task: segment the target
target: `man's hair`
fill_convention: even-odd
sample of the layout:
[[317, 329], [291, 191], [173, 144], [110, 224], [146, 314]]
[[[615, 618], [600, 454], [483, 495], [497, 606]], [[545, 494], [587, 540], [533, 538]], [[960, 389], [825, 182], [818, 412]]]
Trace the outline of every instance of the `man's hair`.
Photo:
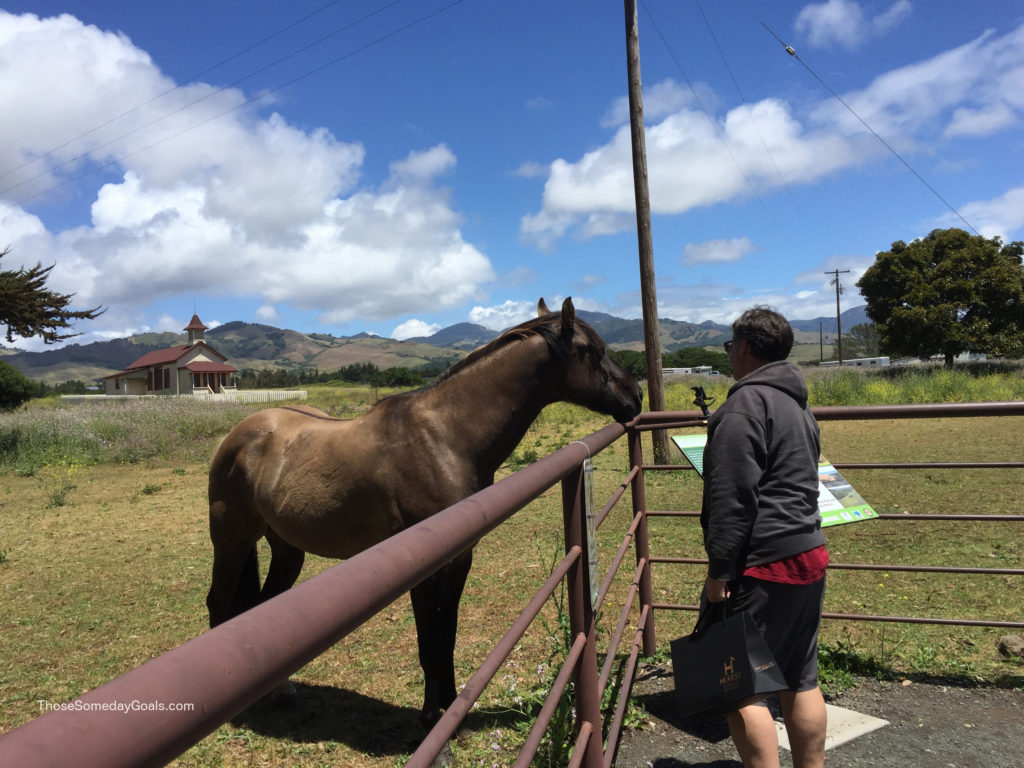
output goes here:
[[787, 320], [780, 314], [766, 307], [759, 306], [746, 311], [732, 323], [733, 339], [746, 339], [754, 356], [766, 362], [785, 360], [791, 351], [794, 340], [793, 330]]

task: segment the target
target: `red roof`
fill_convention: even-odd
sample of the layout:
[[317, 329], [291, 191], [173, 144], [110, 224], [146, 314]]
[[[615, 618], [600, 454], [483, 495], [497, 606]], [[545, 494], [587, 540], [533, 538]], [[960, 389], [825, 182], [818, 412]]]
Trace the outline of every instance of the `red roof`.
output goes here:
[[149, 352], [126, 367], [127, 371], [135, 369], [170, 363], [180, 359], [190, 347], [187, 344]]
[[188, 325], [183, 329], [187, 331], [192, 330], [207, 330], [207, 326], [204, 325], [199, 319], [197, 314], [194, 314], [191, 320]]
[[230, 365], [205, 361], [194, 361], [184, 367], [191, 372], [196, 373], [229, 373], [238, 372], [238, 369]]
[[125, 372], [147, 367], [167, 364], [175, 362], [196, 346], [200, 344], [210, 352], [224, 360], [228, 359], [204, 342], [200, 341], [192, 345], [182, 345], [149, 352], [126, 367]]

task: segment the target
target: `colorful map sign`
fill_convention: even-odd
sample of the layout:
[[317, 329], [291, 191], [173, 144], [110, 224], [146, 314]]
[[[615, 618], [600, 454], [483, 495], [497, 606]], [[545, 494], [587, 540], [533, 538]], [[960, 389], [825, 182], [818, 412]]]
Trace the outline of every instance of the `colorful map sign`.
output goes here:
[[[819, 483], [819, 496], [818, 503], [823, 527], [843, 524], [878, 518], [878, 514], [830, 463], [822, 459], [818, 465]], [[672, 436], [673, 441], [697, 472], [703, 477], [703, 453], [707, 438], [706, 434]]]

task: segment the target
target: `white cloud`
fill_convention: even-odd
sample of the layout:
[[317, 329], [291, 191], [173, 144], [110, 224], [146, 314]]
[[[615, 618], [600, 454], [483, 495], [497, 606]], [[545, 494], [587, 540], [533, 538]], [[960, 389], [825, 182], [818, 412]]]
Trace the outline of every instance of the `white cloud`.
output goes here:
[[860, 3], [849, 0], [827, 0], [826, 2], [809, 4], [800, 11], [795, 22], [795, 30], [806, 37], [809, 45], [820, 48], [838, 45], [851, 50], [856, 48], [870, 38], [884, 35], [896, 27], [910, 15], [912, 6], [909, 0], [898, 0], [882, 13], [870, 19], [866, 17]]
[[[515, 301], [509, 300], [500, 305], [490, 307], [474, 306], [469, 314], [470, 322], [483, 326], [492, 330], [503, 330], [537, 316], [537, 304], [525, 301]], [[552, 300], [546, 301], [551, 310], [560, 305], [561, 297], [558, 297], [556, 304]]]
[[257, 319], [268, 323], [278, 321], [280, 316], [276, 308], [272, 305], [264, 304], [257, 308], [255, 315]]
[[[0, 216], [5, 239], [23, 259], [55, 264], [48, 287], [75, 294], [77, 306], [107, 305], [109, 312], [92, 324], [100, 329], [137, 327], [150, 302], [176, 295], [254, 296], [263, 302], [256, 316], [273, 320], [284, 306], [315, 312], [322, 323], [383, 319], [419, 311], [434, 311], [478, 299], [495, 274], [488, 257], [462, 237], [462, 219], [438, 179], [456, 168], [456, 155], [441, 143], [390, 162], [390, 175], [376, 186], [360, 180], [365, 151], [360, 144], [341, 142], [324, 128], [299, 129], [275, 113], [264, 118], [243, 92], [197, 83], [178, 88], [124, 35], [104, 32], [67, 15], [49, 19], [0, 12], [0, 110], [20, 117], [5, 124], [0, 150], [0, 169], [19, 168], [0, 181]], [[61, 198], [65, 187], [47, 190], [99, 164], [110, 163], [120, 178], [95, 191], [90, 223], [52, 232], [20, 206], [26, 198]], [[109, 121], [110, 125], [89, 133], [74, 134]], [[75, 194], [90, 194], [80, 181]], [[43, 159], [20, 168], [27, 160], [42, 155]]]
[[1005, 103], [995, 103], [980, 109], [965, 107], [955, 109], [951, 120], [945, 131], [945, 137], [970, 136], [986, 136], [997, 132], [1017, 122], [1018, 118], [1013, 109]]
[[548, 172], [548, 166], [534, 161], [529, 161], [522, 164], [514, 171], [514, 175], [525, 178], [540, 178], [545, 176]]
[[746, 237], [739, 237], [726, 240], [718, 239], [698, 243], [688, 244], [683, 249], [685, 265], [690, 266], [708, 263], [723, 263], [739, 261], [745, 256], [758, 250], [756, 246]]
[[451, 170], [456, 165], [456, 158], [447, 146], [442, 144], [420, 152], [413, 151], [403, 160], [391, 162], [390, 166], [393, 179], [397, 181], [407, 181], [412, 180], [428, 182], [435, 177]]
[[416, 337], [426, 337], [434, 334], [441, 330], [440, 324], [431, 324], [418, 319], [410, 319], [397, 326], [391, 333], [391, 338], [398, 340], [403, 340]]
[[[917, 141], [940, 141], [944, 136], [990, 133], [1020, 121], [1020, 115], [1024, 110], [1024, 24], [1002, 36], [987, 32], [967, 43], [927, 59], [883, 74], [862, 90], [844, 95], [844, 99], [856, 114], [899, 148], [913, 149]], [[817, 124], [851, 135], [864, 133], [863, 124], [841, 105], [830, 100], [822, 103], [812, 116]]]
[[[646, 120], [658, 119], [678, 111], [694, 103], [694, 93], [670, 78], [654, 84], [643, 92], [643, 111]], [[630, 123], [629, 101], [627, 95], [614, 100], [601, 120], [601, 126], [616, 128]], [[713, 108], [718, 102], [712, 90], [703, 84], [698, 84], [694, 86], [701, 103], [707, 108]]]
[[[969, 222], [985, 237], [1000, 237], [1005, 241], [1022, 239], [1021, 235], [1024, 231], [1024, 186], [1010, 189], [1000, 196], [991, 200], [969, 202], [960, 207], [960, 213]], [[935, 222], [935, 228], [964, 227], [963, 221], [951, 213], [942, 217]]]
[[181, 333], [186, 324], [170, 315], [163, 313], [158, 316], [155, 328], [156, 332], [164, 332]]
[[[841, 171], [856, 169], [890, 155], [887, 149], [865, 129], [862, 123], [834, 99], [823, 100], [800, 114], [785, 100], [767, 98], [711, 117], [678, 101], [674, 110], [646, 126], [651, 213], [675, 215], [699, 207], [740, 200], [786, 186], [813, 184]], [[1019, 123], [1024, 109], [1024, 29], [1024, 24], [1001, 37], [989, 32], [968, 43], [928, 59], [882, 74], [862, 90], [843, 95], [845, 102], [893, 146], [911, 158], [914, 151], [932, 151], [934, 145], [958, 134], [992, 132]], [[633, 226], [634, 209], [631, 145], [628, 125], [621, 125], [607, 142], [574, 159], [558, 158], [550, 164], [540, 211], [521, 217], [520, 237], [544, 250], [552, 251], [560, 238], [570, 234], [585, 238], [621, 231]], [[675, 85], [666, 80], [665, 94], [676, 93]]]

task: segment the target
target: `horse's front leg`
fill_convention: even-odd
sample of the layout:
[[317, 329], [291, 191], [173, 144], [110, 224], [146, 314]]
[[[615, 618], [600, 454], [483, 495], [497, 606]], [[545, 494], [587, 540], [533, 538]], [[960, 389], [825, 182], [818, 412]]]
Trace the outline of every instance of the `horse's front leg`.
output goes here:
[[428, 732], [441, 717], [441, 711], [449, 706], [456, 698], [454, 659], [459, 602], [472, 563], [472, 550], [462, 554], [411, 590], [411, 596], [416, 624], [420, 663], [424, 673], [424, 703], [420, 718]]

